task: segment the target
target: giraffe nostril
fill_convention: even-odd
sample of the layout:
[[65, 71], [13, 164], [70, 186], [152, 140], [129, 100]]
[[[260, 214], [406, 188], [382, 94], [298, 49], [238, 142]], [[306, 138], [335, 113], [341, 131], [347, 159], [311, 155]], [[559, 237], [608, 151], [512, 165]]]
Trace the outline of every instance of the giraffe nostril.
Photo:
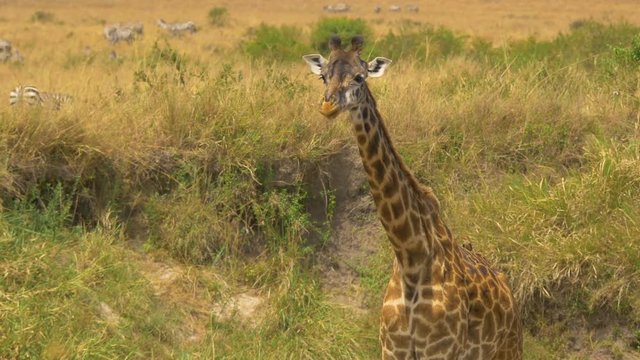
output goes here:
[[324, 99], [327, 102], [335, 103], [337, 102], [337, 98], [335, 94], [329, 95], [330, 94], [325, 94]]

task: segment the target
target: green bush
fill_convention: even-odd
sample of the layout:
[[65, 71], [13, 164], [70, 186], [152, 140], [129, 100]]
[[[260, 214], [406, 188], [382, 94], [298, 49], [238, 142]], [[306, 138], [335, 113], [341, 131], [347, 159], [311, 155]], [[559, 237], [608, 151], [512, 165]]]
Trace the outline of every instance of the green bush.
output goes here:
[[311, 51], [301, 40], [301, 29], [291, 26], [285, 26], [277, 27], [263, 24], [258, 27], [249, 31], [250, 40], [244, 43], [243, 49], [252, 59], [259, 59], [263, 58], [271, 60], [284, 61], [299, 61], [302, 55]]
[[284, 190], [274, 190], [262, 194], [260, 201], [255, 203], [253, 209], [260, 231], [263, 235], [267, 243], [268, 247], [273, 253], [277, 253], [279, 249], [298, 250], [304, 253], [313, 250], [304, 244], [306, 237], [312, 225], [307, 211], [305, 211], [304, 202], [307, 195], [304, 191], [299, 190], [292, 194]]
[[613, 47], [613, 50], [616, 60], [621, 63], [626, 64], [632, 64], [636, 65], [640, 64], [640, 33], [633, 38], [631, 42], [631, 46], [627, 47]]
[[640, 30], [639, 28], [626, 23], [612, 24], [603, 24], [592, 21], [586, 21], [580, 26], [576, 27], [575, 22], [571, 31], [565, 35], [562, 34], [551, 42], [553, 47], [562, 57], [568, 61], [581, 60], [585, 58], [596, 56], [611, 49], [611, 47], [627, 45]]
[[208, 14], [209, 21], [212, 25], [220, 27], [226, 25], [226, 24], [228, 20], [228, 10], [224, 7], [215, 7], [211, 9], [210, 10]]
[[8, 210], [2, 216], [2, 220], [14, 226], [13, 236], [17, 237], [28, 236], [35, 233], [41, 234], [50, 240], [61, 241], [65, 240], [65, 229], [71, 225], [73, 216], [73, 208], [76, 189], [71, 190], [65, 189], [62, 183], [54, 184], [45, 184], [41, 189], [37, 187], [33, 187], [24, 199], [16, 199], [8, 204]]
[[31, 21], [34, 22], [41, 22], [43, 23], [52, 22], [55, 20], [55, 16], [52, 13], [40, 10], [37, 10], [31, 17]]
[[376, 45], [376, 52], [395, 60], [405, 58], [414, 59], [420, 62], [429, 62], [441, 59], [445, 59], [451, 56], [460, 54], [464, 51], [466, 41], [465, 37], [455, 35], [452, 31], [441, 27], [436, 29], [428, 25], [404, 24], [397, 33], [391, 31], [380, 40]]
[[[512, 68], [524, 65], [534, 61], [552, 64], [557, 67], [562, 67], [576, 64], [593, 69], [610, 65], [608, 59], [612, 49], [620, 48], [632, 43], [634, 37], [640, 32], [640, 28], [625, 23], [606, 25], [591, 21], [577, 21], [572, 24], [568, 33], [560, 35], [552, 40], [537, 40], [533, 38], [511, 42], [499, 51], [494, 59], [497, 63], [506, 62]], [[597, 61], [602, 58], [606, 61]]]
[[361, 19], [335, 18], [327, 18], [319, 21], [314, 27], [311, 34], [311, 45], [314, 50], [324, 53], [329, 52], [328, 41], [332, 35], [338, 35], [342, 40], [344, 44], [348, 44], [353, 36], [358, 35], [364, 36], [365, 40], [365, 46], [371, 47], [372, 42], [372, 31], [365, 21]]

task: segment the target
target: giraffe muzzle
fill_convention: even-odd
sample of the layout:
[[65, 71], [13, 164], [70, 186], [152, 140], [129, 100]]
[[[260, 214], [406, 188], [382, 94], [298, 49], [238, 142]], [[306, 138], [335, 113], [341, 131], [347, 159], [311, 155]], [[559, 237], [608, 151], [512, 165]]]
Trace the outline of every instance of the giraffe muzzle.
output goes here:
[[338, 114], [340, 109], [338, 105], [336, 103], [329, 101], [323, 101], [321, 105], [320, 112], [323, 115], [328, 118], [333, 118]]

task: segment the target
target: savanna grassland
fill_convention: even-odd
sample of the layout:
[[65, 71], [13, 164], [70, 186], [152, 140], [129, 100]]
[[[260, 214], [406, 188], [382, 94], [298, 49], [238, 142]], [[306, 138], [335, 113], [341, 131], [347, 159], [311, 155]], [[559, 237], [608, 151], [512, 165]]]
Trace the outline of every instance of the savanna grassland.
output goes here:
[[[640, 355], [640, 16], [632, 2], [564, 2], [458, 1], [443, 9], [425, 1], [418, 14], [391, 14], [385, 9], [377, 16], [365, 2], [356, 2], [347, 17], [321, 14], [321, 6], [310, 2], [188, 2], [0, 1], [0, 38], [10, 40], [26, 61], [0, 64], [0, 95], [21, 84], [72, 95], [75, 101], [60, 108], [0, 105], [0, 359], [169, 359], [378, 359], [378, 319], [382, 293], [393, 257], [375, 215], [348, 122], [343, 117], [330, 122], [317, 113], [322, 83], [308, 72], [301, 55], [326, 51], [326, 39], [334, 31], [345, 37], [362, 32], [368, 41], [362, 57], [384, 56], [395, 60], [384, 77], [369, 82], [397, 148], [418, 179], [433, 187], [456, 239], [470, 243], [507, 274], [524, 313], [526, 359], [638, 359]], [[105, 23], [143, 20], [144, 38], [111, 46], [101, 35]], [[195, 21], [201, 30], [192, 35], [172, 37], [154, 26], [157, 19]]]

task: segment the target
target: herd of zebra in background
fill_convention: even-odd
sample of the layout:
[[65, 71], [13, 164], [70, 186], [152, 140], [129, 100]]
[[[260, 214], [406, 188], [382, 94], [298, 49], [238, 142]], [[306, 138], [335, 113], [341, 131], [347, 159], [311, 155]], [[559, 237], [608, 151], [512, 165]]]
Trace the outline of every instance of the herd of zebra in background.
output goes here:
[[[113, 44], [120, 42], [124, 42], [131, 43], [136, 39], [143, 36], [144, 30], [144, 25], [140, 22], [131, 22], [127, 23], [117, 23], [105, 26], [103, 33], [106, 39]], [[197, 31], [197, 27], [193, 21], [169, 23], [166, 22], [162, 19], [157, 20], [157, 24], [160, 28], [165, 30], [173, 36], [180, 36], [186, 33], [194, 33]]]
[[[33, 86], [19, 86], [10, 92], [10, 105], [15, 105], [22, 102], [32, 105], [44, 105], [55, 109], [59, 109], [64, 104], [72, 101], [72, 97], [65, 94], [43, 92]], [[104, 37], [113, 45], [122, 42], [131, 43], [144, 35], [144, 26], [142, 22], [128, 22], [126, 23], [116, 23], [105, 26], [103, 30]], [[162, 18], [157, 21], [157, 26], [166, 31], [173, 36], [180, 36], [186, 33], [192, 34], [196, 32], [197, 28], [193, 21], [182, 22], [167, 23]], [[18, 50], [13, 48], [10, 42], [6, 40], [0, 39], [0, 63], [9, 62], [22, 63], [24, 59]], [[352, 9], [348, 4], [342, 3], [324, 6], [322, 10], [333, 13], [348, 12]], [[406, 5], [404, 9], [408, 12], [419, 12], [418, 5]], [[388, 11], [395, 12], [400, 12], [402, 8], [397, 5], [391, 5]], [[375, 13], [379, 13], [383, 10], [381, 6], [377, 5], [373, 8]], [[109, 56], [111, 60], [117, 58], [116, 52], [112, 50]]]
[[[10, 92], [9, 99], [10, 105], [16, 105], [20, 103], [25, 103], [31, 105], [45, 106], [54, 109], [59, 109], [64, 104], [69, 103], [74, 99], [66, 94], [56, 93], [52, 93], [40, 91], [36, 86], [28, 86], [19, 86]], [[144, 26], [142, 22], [129, 22], [127, 23], [117, 23], [105, 26], [103, 32], [104, 37], [113, 45], [119, 42], [123, 42], [130, 43], [144, 35]], [[193, 21], [183, 22], [168, 23], [161, 19], [156, 22], [158, 26], [174, 36], [179, 36], [185, 33], [195, 33], [198, 29]], [[23, 63], [24, 59], [18, 50], [13, 48], [10, 42], [6, 40], [0, 39], [0, 63], [11, 62]], [[110, 58], [115, 59], [115, 51], [111, 51]]]
[[[351, 6], [345, 3], [339, 3], [335, 4], [327, 5], [323, 6], [323, 11], [331, 13], [338, 13], [347, 12], [351, 11]], [[410, 4], [405, 6], [405, 10], [408, 12], [412, 12], [416, 13], [419, 12], [419, 7], [416, 5]], [[394, 12], [401, 12], [402, 7], [398, 5], [389, 5], [389, 11]], [[382, 7], [380, 5], [376, 5], [373, 9], [375, 13], [379, 13], [382, 11]]]

